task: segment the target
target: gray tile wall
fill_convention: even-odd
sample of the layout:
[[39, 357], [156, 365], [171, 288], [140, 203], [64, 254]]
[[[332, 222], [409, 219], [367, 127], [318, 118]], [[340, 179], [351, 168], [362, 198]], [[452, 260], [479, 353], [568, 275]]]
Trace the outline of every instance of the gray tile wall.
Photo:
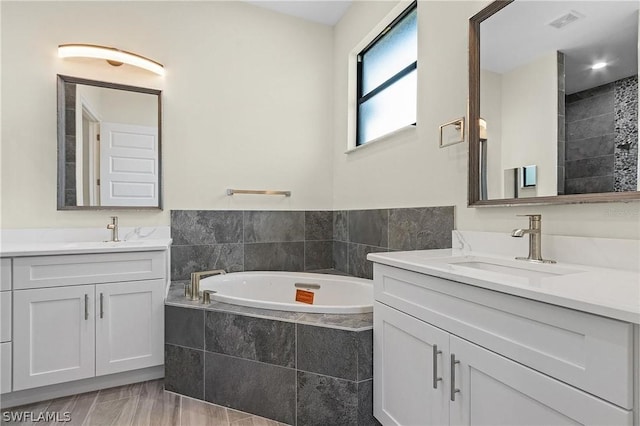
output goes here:
[[373, 416], [372, 388], [373, 336], [372, 329], [346, 330], [248, 316], [232, 313], [166, 305], [165, 310], [165, 388], [171, 391], [290, 424], [307, 425], [379, 425]]
[[451, 247], [451, 232], [454, 226], [454, 207], [428, 207], [420, 208], [330, 211], [241, 211], [175, 210], [171, 212], [171, 232], [173, 240], [171, 251], [171, 280], [187, 280], [192, 272], [211, 269], [223, 269], [229, 272], [260, 270], [302, 271], [333, 270], [359, 277], [372, 278], [372, 265], [366, 258], [367, 253], [394, 250], [409, 250]]
[[372, 263], [366, 260], [366, 254], [376, 252], [451, 248], [451, 232], [454, 228], [454, 209], [451, 205], [447, 207], [433, 207], [390, 209], [337, 211], [333, 212], [333, 226], [334, 230], [333, 239], [333, 268], [350, 275], [372, 279]]
[[565, 71], [565, 54], [559, 51], [557, 52], [558, 98], [558, 141], [557, 164], [557, 195], [564, 195], [565, 168], [566, 120], [565, 114], [566, 106], [565, 81], [566, 80]]
[[637, 190], [637, 166], [638, 158], [637, 151], [638, 139], [637, 120], [638, 100], [637, 93], [637, 75], [566, 96], [566, 134], [565, 157], [565, 194], [592, 193]]
[[196, 210], [192, 211], [174, 210], [171, 214], [171, 233], [173, 240], [171, 251], [171, 280], [181, 280], [188, 279], [191, 272], [210, 269], [223, 269], [229, 272], [260, 270], [300, 271], [328, 269], [332, 268], [332, 252], [331, 235], [332, 214], [327, 211], [242, 211]]
[[614, 137], [613, 84], [611, 83], [569, 95], [566, 100], [566, 139], [565, 186], [565, 194], [575, 194], [613, 191]]

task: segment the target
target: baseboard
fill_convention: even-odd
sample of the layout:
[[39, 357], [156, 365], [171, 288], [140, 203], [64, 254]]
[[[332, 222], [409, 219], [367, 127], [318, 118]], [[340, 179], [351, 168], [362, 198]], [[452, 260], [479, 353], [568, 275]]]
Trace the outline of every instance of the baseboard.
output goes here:
[[151, 367], [109, 375], [91, 378], [70, 382], [13, 392], [0, 395], [0, 408], [4, 409], [67, 396], [89, 392], [113, 387], [162, 378], [164, 377], [164, 365]]

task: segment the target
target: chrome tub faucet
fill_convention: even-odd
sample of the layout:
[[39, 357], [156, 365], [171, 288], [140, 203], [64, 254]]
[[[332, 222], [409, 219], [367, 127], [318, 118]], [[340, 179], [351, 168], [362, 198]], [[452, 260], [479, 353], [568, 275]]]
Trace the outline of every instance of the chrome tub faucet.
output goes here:
[[191, 279], [190, 283], [186, 284], [184, 288], [185, 293], [185, 297], [191, 300], [195, 301], [200, 300], [200, 281], [203, 276], [216, 275], [224, 274], [227, 273], [223, 270], [211, 270], [209, 271], [205, 271], [195, 272], [191, 273]]
[[532, 262], [545, 263], [556, 263], [556, 261], [552, 260], [543, 259], [541, 252], [541, 243], [542, 237], [541, 226], [542, 216], [539, 214], [533, 214], [529, 215], [517, 215], [520, 216], [524, 216], [529, 217], [529, 229], [517, 229], [513, 230], [511, 236], [513, 237], [522, 238], [525, 234], [529, 234], [529, 253], [528, 257], [516, 257], [517, 260], [524, 260]]

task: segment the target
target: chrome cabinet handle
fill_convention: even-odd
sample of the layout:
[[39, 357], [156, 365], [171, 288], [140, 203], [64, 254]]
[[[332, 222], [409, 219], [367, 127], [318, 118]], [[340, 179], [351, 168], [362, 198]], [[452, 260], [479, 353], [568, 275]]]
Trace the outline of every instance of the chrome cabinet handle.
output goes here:
[[456, 388], [455, 381], [455, 365], [460, 363], [460, 361], [455, 359], [455, 354], [451, 353], [451, 368], [450, 395], [450, 400], [454, 402], [455, 402], [455, 394], [460, 392], [460, 389]]
[[102, 319], [104, 315], [103, 306], [103, 293], [100, 293], [100, 318]]
[[84, 300], [85, 302], [85, 307], [84, 314], [85, 320], [88, 320], [89, 316], [88, 308], [89, 298], [88, 294], [85, 294]]
[[442, 354], [442, 351], [438, 350], [437, 345], [433, 345], [433, 388], [437, 390], [437, 386], [438, 382], [443, 380], [443, 378], [437, 376], [437, 370], [438, 360], [437, 362], [438, 355]]

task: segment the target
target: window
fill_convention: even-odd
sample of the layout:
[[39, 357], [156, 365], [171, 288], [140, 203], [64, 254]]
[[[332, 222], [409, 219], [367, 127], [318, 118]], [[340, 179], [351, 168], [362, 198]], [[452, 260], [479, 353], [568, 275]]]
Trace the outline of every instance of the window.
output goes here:
[[417, 84], [417, 4], [415, 2], [399, 16], [366, 47], [357, 56], [358, 64], [357, 87], [357, 130], [356, 145], [361, 145], [416, 122]]

